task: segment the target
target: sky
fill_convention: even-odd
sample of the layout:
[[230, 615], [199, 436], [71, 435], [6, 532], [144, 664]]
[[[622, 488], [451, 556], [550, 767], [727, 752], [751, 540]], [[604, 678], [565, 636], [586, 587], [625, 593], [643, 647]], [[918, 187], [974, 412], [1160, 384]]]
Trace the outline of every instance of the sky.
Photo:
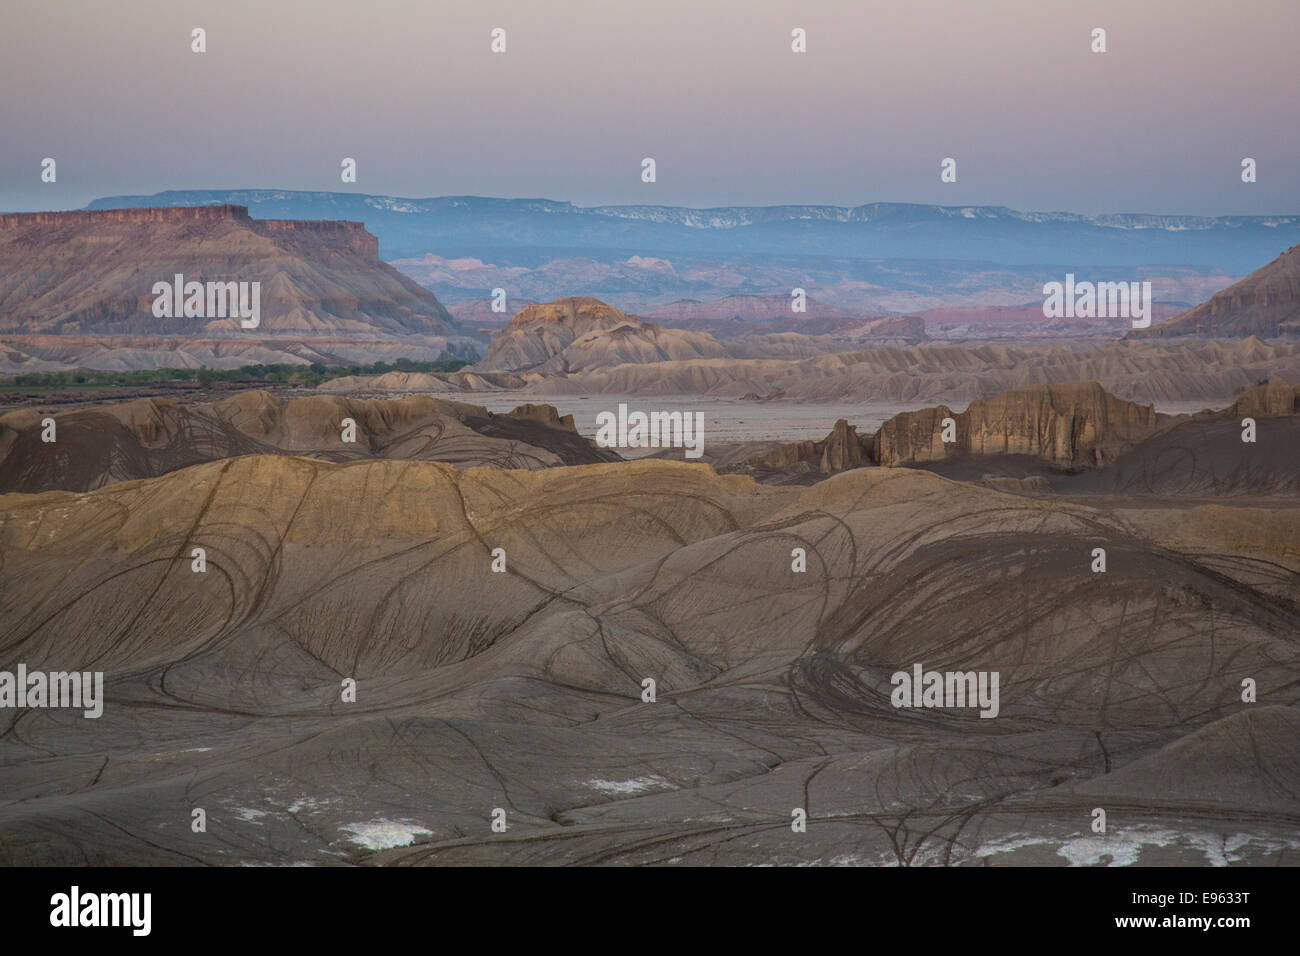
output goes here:
[[[79, 208], [95, 197], [176, 189], [269, 188], [348, 191], [410, 197], [465, 195], [550, 198], [585, 205], [628, 203], [698, 206], [820, 203], [850, 206], [879, 201], [1004, 205], [1025, 210], [1209, 215], [1300, 214], [1300, 76], [1294, 44], [1300, 30], [1298, 0], [946, 0], [453, 0], [59, 0], [3, 0], [0, 24], [0, 211]], [[342, 158], [357, 159], [357, 183], [340, 182]], [[957, 182], [940, 182], [940, 162], [956, 159]], [[206, 30], [207, 53], [191, 52], [191, 30]], [[1093, 28], [1106, 29], [1107, 53], [1091, 52]], [[1257, 182], [1240, 181], [1244, 157], [1256, 159]], [[491, 30], [506, 30], [506, 53], [491, 52]], [[45, 157], [56, 159], [57, 182], [40, 181]], [[791, 52], [794, 28], [806, 30], [807, 53]], [[656, 182], [642, 182], [643, 158], [656, 159]]]

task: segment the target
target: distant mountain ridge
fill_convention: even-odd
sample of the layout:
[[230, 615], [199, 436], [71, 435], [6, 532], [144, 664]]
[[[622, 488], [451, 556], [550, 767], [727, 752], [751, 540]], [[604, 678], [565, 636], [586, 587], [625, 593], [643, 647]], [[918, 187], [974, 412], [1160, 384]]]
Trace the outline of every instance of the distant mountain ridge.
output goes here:
[[381, 255], [387, 260], [436, 252], [442, 255], [493, 255], [496, 261], [533, 265], [542, 258], [582, 250], [585, 254], [652, 253], [813, 256], [971, 260], [1016, 265], [1061, 263], [1074, 266], [1198, 265], [1243, 275], [1300, 241], [1300, 215], [1204, 217], [1134, 213], [1089, 215], [1061, 212], [1023, 212], [999, 206], [946, 206], [880, 202], [851, 207], [822, 205], [730, 206], [707, 209], [653, 205], [609, 205], [582, 207], [565, 201], [454, 196], [414, 199], [353, 193], [252, 189], [167, 191], [145, 196], [118, 196], [93, 200], [89, 210], [134, 206], [245, 205], [259, 218], [360, 220], [380, 239]]

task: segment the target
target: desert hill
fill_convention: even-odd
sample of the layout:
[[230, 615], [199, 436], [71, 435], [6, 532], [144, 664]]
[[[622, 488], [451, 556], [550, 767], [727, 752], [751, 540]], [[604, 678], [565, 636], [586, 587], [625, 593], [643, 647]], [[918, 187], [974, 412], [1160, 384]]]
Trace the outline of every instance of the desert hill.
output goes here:
[[540, 375], [565, 373], [614, 365], [724, 357], [728, 351], [710, 335], [667, 329], [640, 320], [593, 298], [566, 298], [542, 305], [528, 306], [515, 315], [507, 327], [494, 337], [483, 360], [475, 366], [480, 371], [529, 371]]
[[[164, 399], [143, 399], [54, 414], [57, 442], [41, 442], [43, 414], [27, 409], [0, 416], [0, 492], [38, 492], [58, 488], [83, 491], [118, 482], [156, 476], [202, 462], [266, 453], [303, 456], [334, 462], [378, 458], [441, 461], [464, 467], [483, 465], [525, 469], [618, 460], [618, 456], [577, 435], [571, 417], [560, 418], [552, 407], [526, 405], [508, 414], [492, 414], [482, 407], [417, 395], [397, 401], [353, 399], [321, 395], [283, 401], [264, 391], [249, 391], [210, 404], [180, 405]], [[343, 441], [343, 419], [355, 421], [355, 442]]]
[[473, 373], [506, 372], [547, 381], [624, 366], [732, 358], [751, 359], [797, 360], [833, 352], [845, 347], [831, 339], [784, 331], [757, 331], [736, 341], [720, 341], [708, 332], [666, 327], [631, 316], [594, 298], [568, 298], [524, 308], [491, 341], [484, 359], [474, 366]]
[[[746, 475], [768, 485], [814, 484], [840, 472], [867, 466], [921, 467], [960, 481], [980, 481], [1009, 490], [1158, 495], [1294, 494], [1299, 488], [1291, 433], [1300, 427], [1300, 388], [1272, 379], [1241, 393], [1229, 407], [1176, 417], [1112, 396], [1096, 382], [1028, 386], [971, 402], [962, 412], [943, 405], [898, 413], [867, 433], [840, 419], [822, 441], [706, 443], [700, 461], [722, 473]], [[0, 416], [0, 491], [86, 490], [116, 482], [158, 475], [196, 463], [249, 454], [293, 454], [334, 461], [395, 458], [514, 468], [539, 468], [620, 460], [618, 455], [577, 434], [573, 419], [549, 405], [524, 404], [506, 415], [426, 393], [457, 394], [440, 376], [394, 372], [369, 380], [376, 395], [418, 389], [400, 400], [347, 397], [323, 388], [316, 395], [283, 401], [263, 391], [244, 392], [210, 404], [178, 405], [164, 399], [142, 399], [57, 413], [58, 444], [41, 442], [43, 412], [28, 408]], [[1243, 417], [1257, 418], [1260, 441], [1243, 453], [1239, 434]], [[348, 416], [358, 423], [356, 444], [341, 441], [341, 421]], [[682, 448], [652, 452], [657, 459], [684, 460]], [[944, 420], [951, 418], [951, 441], [944, 441]], [[355, 391], [344, 379], [340, 391]]]
[[1253, 272], [1240, 281], [1216, 293], [1207, 301], [1150, 329], [1134, 331], [1131, 337], [1161, 337], [1194, 336], [1209, 338], [1226, 338], [1300, 336], [1300, 246], [1293, 246], [1276, 259]]
[[[336, 462], [254, 454], [88, 492], [0, 496], [0, 648], [31, 668], [104, 670], [107, 700], [97, 721], [49, 710], [9, 711], [0, 772], [0, 860], [17, 863], [112, 861], [139, 863], [841, 863], [982, 865], [1089, 858], [1089, 814], [1100, 793], [1124, 795], [1112, 808], [1112, 854], [1155, 862], [1287, 864], [1299, 850], [1292, 804], [1296, 650], [1300, 607], [1278, 593], [1279, 576], [1296, 575], [1296, 507], [1220, 508], [1212, 525], [1183, 509], [1145, 514], [1006, 494], [907, 468], [856, 468], [807, 489], [772, 489], [701, 466], [649, 460], [536, 471], [453, 468], [440, 462], [379, 460]], [[1000, 674], [998, 718], [984, 721], [974, 709], [924, 710], [891, 707], [891, 673], [924, 667]], [[208, 833], [194, 834], [186, 824], [197, 801], [208, 809]], [[1242, 678], [1258, 681], [1261, 703], [1241, 703]], [[807, 833], [791, 834], [791, 807], [808, 809]], [[489, 832], [491, 808], [506, 808], [508, 833]], [[1095, 547], [1109, 551], [1107, 574], [1088, 573]], [[1207, 530], [1230, 523], [1249, 553]], [[807, 549], [807, 571], [791, 573], [792, 548]], [[344, 677], [358, 681], [356, 702], [339, 699]], [[641, 701], [645, 677], [657, 681], [656, 702]], [[207, 571], [193, 571], [193, 548], [206, 549]], [[494, 548], [508, 555], [505, 573], [491, 571]], [[375, 752], [400, 753], [376, 772]]]

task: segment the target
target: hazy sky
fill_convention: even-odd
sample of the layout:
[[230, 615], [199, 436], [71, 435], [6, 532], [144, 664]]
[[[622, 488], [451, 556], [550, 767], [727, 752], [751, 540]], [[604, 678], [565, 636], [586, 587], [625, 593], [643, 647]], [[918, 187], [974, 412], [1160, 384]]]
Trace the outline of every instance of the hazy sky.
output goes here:
[[[1299, 0], [889, 0], [424, 0], [3, 0], [0, 37], [0, 210], [78, 208], [97, 196], [187, 188], [279, 188], [352, 191], [418, 197], [457, 194], [550, 198], [575, 202], [695, 205], [900, 201], [1006, 205], [1021, 209], [1223, 215], [1300, 213], [1300, 72], [1295, 45], [1300, 29]], [[344, 156], [358, 159], [358, 183], [341, 184], [338, 165]], [[1258, 183], [1242, 184], [1239, 163], [1248, 155], [1258, 162]], [[957, 159], [957, 183], [938, 181], [942, 158]], [[1106, 28], [1108, 53], [1090, 53], [1092, 28]], [[206, 28], [208, 53], [190, 52], [192, 28]], [[489, 52], [492, 28], [507, 30], [507, 53]], [[41, 159], [57, 159], [57, 183], [40, 182]], [[791, 53], [791, 29], [807, 30], [808, 53]], [[641, 159], [656, 159], [658, 182], [641, 183]]]

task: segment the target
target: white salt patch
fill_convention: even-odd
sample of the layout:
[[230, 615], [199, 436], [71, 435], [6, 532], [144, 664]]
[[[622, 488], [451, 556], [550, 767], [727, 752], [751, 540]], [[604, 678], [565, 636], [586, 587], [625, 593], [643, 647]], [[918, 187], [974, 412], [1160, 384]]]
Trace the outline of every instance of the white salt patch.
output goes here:
[[645, 792], [653, 788], [673, 788], [671, 783], [656, 774], [650, 776], [621, 781], [598, 779], [589, 781], [586, 785], [602, 793], [613, 794], [636, 794]]
[[1110, 866], [1130, 865], [1136, 862], [1145, 847], [1181, 846], [1200, 851], [1205, 857], [1206, 864], [1213, 867], [1222, 867], [1245, 860], [1242, 850], [1253, 850], [1265, 853], [1272, 853], [1297, 846], [1291, 839], [1279, 840], [1239, 833], [1230, 835], [1205, 831], [1177, 831], [1140, 827], [1135, 827], [1106, 837], [1084, 837], [1069, 841], [1058, 849], [1058, 854], [1070, 861], [1071, 865], [1095, 865], [1110, 856]]
[[259, 825], [259, 819], [268, 815], [265, 811], [249, 808], [237, 808], [234, 812], [237, 817], [241, 820]]
[[348, 824], [339, 829], [352, 834], [349, 841], [371, 850], [380, 850], [411, 845], [417, 836], [432, 835], [432, 831], [406, 821], [395, 822], [383, 819], [378, 819], [365, 822]]

